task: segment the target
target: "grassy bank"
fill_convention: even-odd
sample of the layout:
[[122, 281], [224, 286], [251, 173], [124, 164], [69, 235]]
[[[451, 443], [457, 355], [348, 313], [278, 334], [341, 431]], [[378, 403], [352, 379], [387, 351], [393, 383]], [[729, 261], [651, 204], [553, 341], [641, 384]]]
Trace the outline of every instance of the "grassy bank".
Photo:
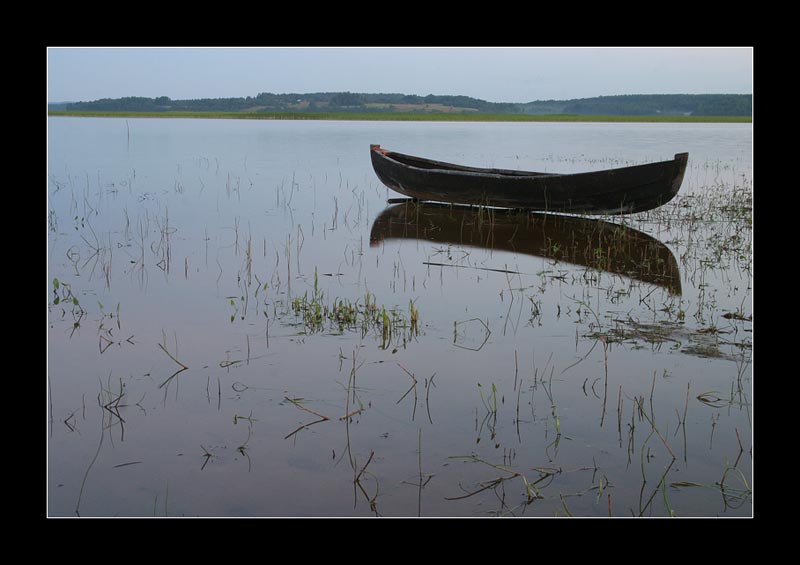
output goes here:
[[560, 114], [546, 115], [503, 114], [387, 113], [352, 113], [270, 112], [102, 112], [50, 111], [48, 116], [135, 118], [181, 118], [226, 119], [295, 120], [338, 120], [361, 121], [458, 121], [481, 122], [661, 122], [720, 123], [752, 123], [752, 117], [748, 116], [636, 116]]

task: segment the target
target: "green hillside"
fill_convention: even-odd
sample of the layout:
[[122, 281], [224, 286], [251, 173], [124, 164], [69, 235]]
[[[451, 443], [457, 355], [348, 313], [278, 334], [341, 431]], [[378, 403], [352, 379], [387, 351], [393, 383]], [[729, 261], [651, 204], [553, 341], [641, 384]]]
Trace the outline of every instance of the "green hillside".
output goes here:
[[520, 103], [496, 103], [465, 96], [437, 95], [418, 96], [402, 94], [334, 92], [330, 93], [295, 93], [283, 94], [261, 93], [254, 97], [173, 100], [165, 96], [155, 98], [131, 97], [51, 104], [48, 109], [71, 112], [145, 112], [150, 113], [199, 112], [290, 113], [435, 114], [551, 115], [556, 114], [626, 116], [752, 116], [752, 95], [729, 94], [679, 95], [633, 95], [607, 96], [559, 101], [551, 100]]

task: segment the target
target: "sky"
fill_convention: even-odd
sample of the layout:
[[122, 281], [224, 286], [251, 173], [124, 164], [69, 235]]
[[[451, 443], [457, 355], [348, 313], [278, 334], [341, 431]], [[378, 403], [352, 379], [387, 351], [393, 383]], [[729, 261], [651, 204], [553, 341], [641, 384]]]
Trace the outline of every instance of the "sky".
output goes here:
[[456, 95], [470, 96], [492, 102], [529, 102], [537, 100], [561, 100], [623, 94], [751, 94], [753, 89], [753, 47], [667, 47], [493, 48], [489, 47], [415, 48], [349, 47], [190, 48], [54, 47], [47, 48], [47, 98], [49, 102], [85, 101], [132, 96], [154, 97], [167, 96], [172, 99], [220, 98], [255, 96], [263, 92], [275, 93], [348, 92]]

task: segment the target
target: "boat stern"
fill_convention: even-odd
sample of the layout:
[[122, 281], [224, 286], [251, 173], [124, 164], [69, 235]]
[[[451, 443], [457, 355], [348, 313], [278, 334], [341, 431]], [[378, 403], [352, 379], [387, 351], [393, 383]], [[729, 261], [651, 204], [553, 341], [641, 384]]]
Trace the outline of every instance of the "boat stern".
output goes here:
[[688, 161], [688, 153], [679, 153], [675, 155], [674, 160], [676, 164], [676, 170], [675, 175], [673, 178], [671, 189], [671, 195], [674, 197], [679, 191], [682, 184]]

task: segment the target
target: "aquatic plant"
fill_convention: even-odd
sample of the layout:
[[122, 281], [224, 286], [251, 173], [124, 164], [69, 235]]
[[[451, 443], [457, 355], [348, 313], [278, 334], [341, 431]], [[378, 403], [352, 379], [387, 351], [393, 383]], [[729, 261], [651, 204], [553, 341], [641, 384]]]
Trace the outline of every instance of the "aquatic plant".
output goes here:
[[352, 301], [346, 298], [335, 298], [328, 300], [325, 294], [319, 287], [319, 280], [315, 269], [313, 289], [292, 299], [291, 308], [305, 333], [310, 334], [324, 332], [344, 333], [346, 331], [359, 331], [362, 337], [371, 332], [380, 339], [382, 349], [388, 348], [390, 344], [400, 340], [404, 346], [419, 333], [419, 311], [411, 300], [407, 312], [395, 307], [379, 306], [375, 295], [367, 291], [363, 299]]

